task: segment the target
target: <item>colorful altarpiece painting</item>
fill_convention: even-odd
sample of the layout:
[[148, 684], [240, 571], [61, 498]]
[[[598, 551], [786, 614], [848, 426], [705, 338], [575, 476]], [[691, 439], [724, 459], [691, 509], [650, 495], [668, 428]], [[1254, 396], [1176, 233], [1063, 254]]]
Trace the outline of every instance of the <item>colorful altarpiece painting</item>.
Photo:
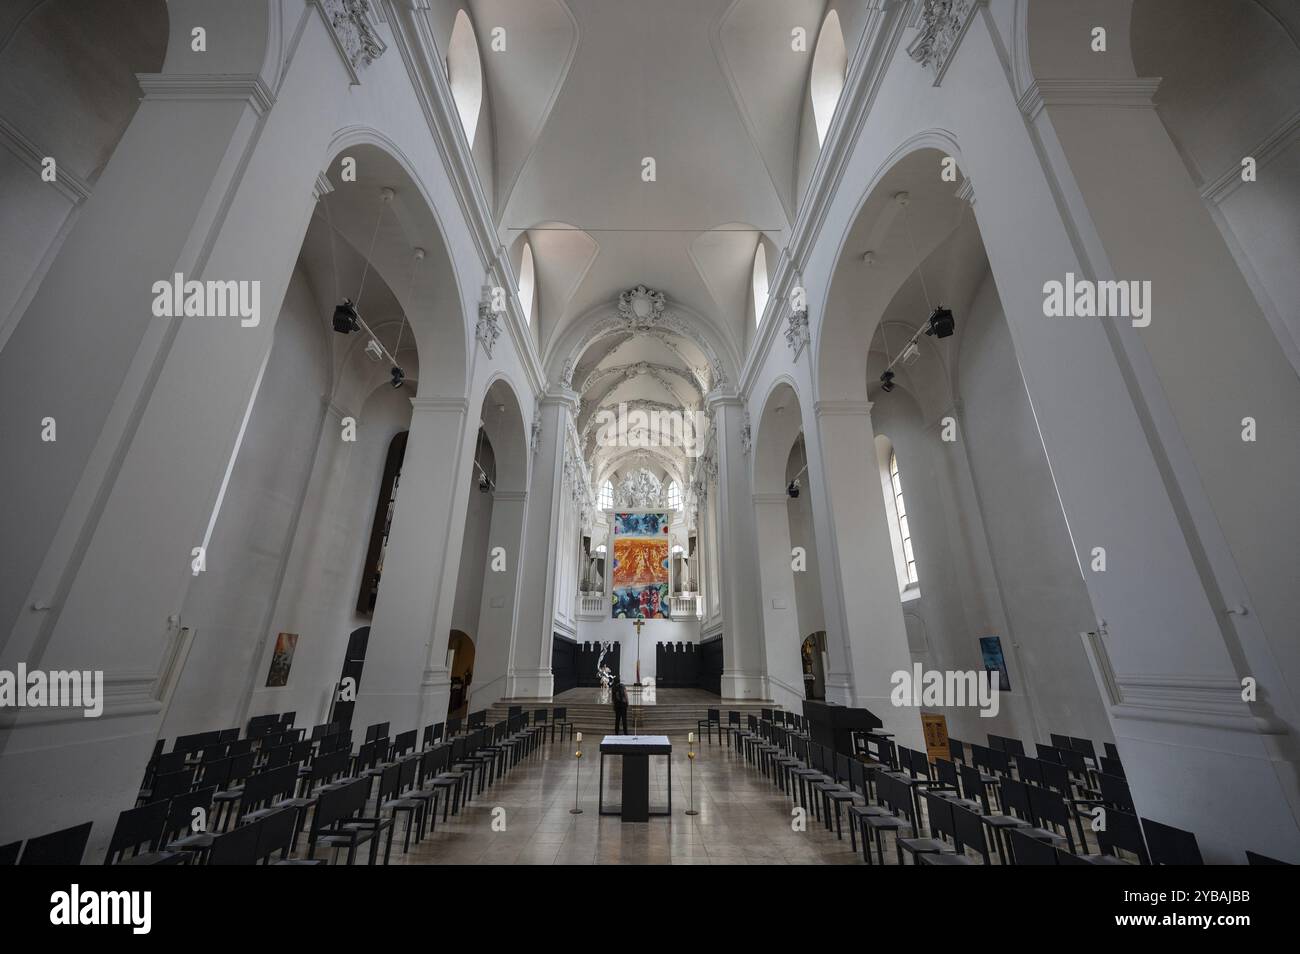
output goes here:
[[613, 542], [611, 592], [612, 617], [616, 619], [670, 619], [670, 572], [671, 568], [669, 526], [670, 514], [664, 511], [622, 511], [613, 513]]

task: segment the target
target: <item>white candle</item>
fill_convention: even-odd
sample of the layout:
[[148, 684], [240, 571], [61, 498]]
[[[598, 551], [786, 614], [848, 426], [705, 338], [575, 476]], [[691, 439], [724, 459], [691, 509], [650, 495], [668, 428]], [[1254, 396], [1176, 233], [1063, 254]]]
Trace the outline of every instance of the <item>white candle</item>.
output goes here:
[[582, 733], [579, 731], [576, 735], [576, 742], [581, 743], [583, 739]]
[[696, 732], [692, 731], [688, 733], [688, 743], [692, 744], [696, 741], [695, 737], [695, 733]]

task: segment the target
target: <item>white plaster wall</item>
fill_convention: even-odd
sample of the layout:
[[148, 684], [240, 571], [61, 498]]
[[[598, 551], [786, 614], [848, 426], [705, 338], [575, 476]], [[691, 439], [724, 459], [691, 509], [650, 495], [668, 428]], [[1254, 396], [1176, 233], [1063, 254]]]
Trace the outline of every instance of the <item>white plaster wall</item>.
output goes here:
[[[262, 630], [274, 593], [281, 564], [288, 556], [295, 511], [313, 467], [319, 423], [329, 382], [325, 334], [320, 321], [320, 308], [299, 271], [292, 278], [276, 328], [274, 342], [207, 553], [207, 569], [195, 579], [180, 614], [194, 633], [194, 641], [174, 700], [160, 731], [164, 737], [240, 724], [241, 697], [251, 668], [260, 661], [264, 634]], [[318, 633], [305, 633], [299, 645], [305, 656]]]
[[[330, 414], [322, 431], [316, 470], [303, 507], [298, 536], [271, 624], [263, 635], [261, 653], [251, 674], [251, 703], [247, 715], [291, 711], [298, 712], [297, 724], [303, 726], [324, 721], [328, 714], [331, 690], [340, 676], [348, 635], [355, 629], [370, 625], [371, 618], [356, 612], [356, 601], [385, 464], [392, 437], [410, 427], [409, 393], [382, 386], [374, 391], [356, 416], [358, 428], [356, 444], [341, 442], [337, 418]], [[276, 636], [280, 632], [298, 633], [300, 638], [287, 685], [281, 689], [264, 687]]]

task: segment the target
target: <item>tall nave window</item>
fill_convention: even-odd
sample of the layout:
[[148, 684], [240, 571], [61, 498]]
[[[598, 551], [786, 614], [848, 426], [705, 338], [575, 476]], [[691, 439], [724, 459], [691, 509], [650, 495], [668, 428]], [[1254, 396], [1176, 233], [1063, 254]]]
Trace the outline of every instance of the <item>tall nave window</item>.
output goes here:
[[614, 505], [612, 481], [607, 479], [601, 485], [598, 496], [598, 507], [603, 510], [612, 510]]
[[683, 504], [683, 500], [680, 485], [676, 480], [672, 480], [669, 485], [667, 495], [667, 503], [669, 508], [676, 511], [681, 511]]
[[907, 583], [916, 583], [918, 580], [903, 492], [895, 453], [891, 452], [889, 460], [889, 474], [894, 498], [906, 569]]

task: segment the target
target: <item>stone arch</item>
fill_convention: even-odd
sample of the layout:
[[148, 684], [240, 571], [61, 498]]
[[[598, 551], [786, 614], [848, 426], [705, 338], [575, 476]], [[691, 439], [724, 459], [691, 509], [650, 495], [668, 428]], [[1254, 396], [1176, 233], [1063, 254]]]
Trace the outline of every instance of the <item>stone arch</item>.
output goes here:
[[[822, 314], [815, 339], [814, 388], [818, 400], [835, 399], [863, 400], [867, 399], [866, 360], [876, 328], [898, 289], [960, 222], [956, 183], [942, 183], [931, 172], [942, 156], [953, 156], [961, 167], [961, 152], [952, 134], [934, 129], [921, 132], [905, 140], [882, 162], [864, 190], [854, 214], [839, 241], [835, 264], [824, 292]], [[909, 198], [905, 207], [895, 199], [900, 192]], [[862, 257], [868, 250], [874, 254], [870, 265]]]
[[521, 492], [527, 489], [530, 459], [527, 426], [519, 397], [520, 390], [506, 371], [498, 371], [487, 382], [477, 403], [483, 428], [494, 452], [496, 489], [500, 491]]
[[[438, 394], [421, 396], [465, 396], [470, 343], [469, 314], [460, 291], [461, 285], [455, 261], [447, 247], [442, 213], [433, 202], [409, 158], [391, 139], [372, 127], [354, 126], [338, 131], [329, 143], [326, 175], [334, 189], [320, 200], [337, 220], [336, 207], [351, 215], [348, 226], [339, 228], [342, 238], [370, 259], [371, 266], [384, 279], [406, 314], [427, 382], [437, 381]], [[356, 182], [344, 183], [340, 172], [344, 156], [356, 159]], [[384, 211], [372, 254], [368, 251], [381, 207]], [[413, 249], [424, 248], [425, 258], [413, 269]], [[380, 190], [391, 187], [394, 196], [385, 209]]]

